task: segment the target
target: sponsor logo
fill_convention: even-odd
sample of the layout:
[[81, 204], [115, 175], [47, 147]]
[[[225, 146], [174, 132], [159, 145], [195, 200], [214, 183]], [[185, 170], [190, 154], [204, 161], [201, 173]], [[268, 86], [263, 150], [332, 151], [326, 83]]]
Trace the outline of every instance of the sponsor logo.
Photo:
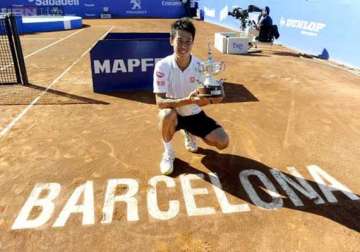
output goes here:
[[0, 13], [11, 13], [17, 16], [35, 16], [37, 15], [37, 11], [36, 7], [12, 7], [11, 9], [3, 8], [0, 11]]
[[94, 17], [97, 15], [94, 13], [85, 13], [85, 16], [88, 17]]
[[161, 58], [144, 58], [140, 59], [117, 59], [109, 60], [111, 59], [99, 60], [95, 60], [93, 61], [94, 71], [95, 74], [108, 74], [125, 73], [142, 72], [146, 72], [150, 69], [152, 70], [154, 66], [160, 59]]
[[164, 73], [158, 71], [157, 70], [156, 75], [158, 78], [162, 78], [166, 75]]
[[84, 3], [84, 6], [87, 7], [95, 7], [95, 4], [91, 3]]
[[280, 22], [280, 26], [290, 28], [297, 29], [301, 30], [301, 34], [303, 34], [309, 36], [318, 36], [318, 35], [326, 26], [326, 24], [324, 23], [311, 21], [294, 19], [287, 19], [283, 17], [281, 17]]
[[220, 11], [220, 21], [221, 21], [225, 20], [228, 16], [228, 7], [227, 5], [221, 10]]
[[100, 15], [100, 18], [104, 19], [108, 19], [112, 17], [111, 13], [110, 12], [110, 8], [108, 6], [104, 6], [106, 7], [103, 7], [103, 11]]
[[244, 48], [244, 44], [240, 43], [233, 43], [232, 45], [233, 49], [243, 50], [242, 49]]
[[141, 0], [130, 0], [130, 4], [132, 4], [131, 10], [132, 8], [132, 10], [141, 9]]
[[181, 6], [182, 4], [180, 0], [166, 0], [161, 2], [162, 6]]
[[157, 81], [157, 85], [160, 86], [164, 86], [165, 85], [165, 81]]
[[100, 18], [106, 19], [111, 18], [111, 14], [109, 13], [101, 13], [100, 16]]
[[215, 9], [211, 9], [205, 6], [204, 9], [205, 16], [206, 16], [214, 18], [216, 17], [216, 11]]
[[146, 14], [147, 12], [146, 10], [142, 10], [141, 4], [141, 0], [130, 0], [131, 10], [127, 10], [126, 13], [129, 14], [133, 14], [131, 15], [138, 14]]
[[79, 0], [28, 0], [29, 3], [35, 3], [35, 5], [40, 6], [78, 6], [79, 4]]
[[113, 16], [109, 13], [101, 13], [100, 16], [101, 19], [111, 19], [112, 17]]

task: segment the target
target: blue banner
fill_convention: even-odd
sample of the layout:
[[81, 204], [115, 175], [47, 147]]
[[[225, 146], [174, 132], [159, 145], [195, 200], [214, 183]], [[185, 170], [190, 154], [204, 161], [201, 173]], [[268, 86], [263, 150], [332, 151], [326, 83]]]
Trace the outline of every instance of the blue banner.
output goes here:
[[10, 10], [19, 15], [63, 15], [74, 15], [86, 18], [100, 18], [123, 17], [142, 17], [165, 18], [177, 18], [185, 15], [185, 10], [181, 0], [120, 0], [116, 1], [110, 0], [0, 0], [0, 11], [5, 12]]
[[359, 24], [360, 26], [360, 1], [344, 0], [294, 0], [290, 1], [272, 0], [241, 1], [237, 0], [226, 0], [222, 1], [214, 0], [205, 0], [200, 2], [200, 7], [204, 12], [204, 17], [205, 21], [217, 24], [237, 30], [239, 30], [240, 22], [233, 17], [226, 14], [235, 7], [240, 7], [245, 10], [251, 4], [263, 8], [266, 6], [270, 6], [270, 15], [279, 29], [280, 35], [278, 42], [287, 46], [309, 54], [318, 55], [342, 63], [356, 67], [360, 67], [360, 50], [357, 44], [360, 39]]
[[146, 90], [151, 90], [152, 88], [154, 66], [157, 61], [173, 53], [170, 43], [170, 37], [169, 33], [109, 33], [105, 39], [98, 42], [90, 52], [93, 86], [95, 92], [110, 92], [123, 91]]

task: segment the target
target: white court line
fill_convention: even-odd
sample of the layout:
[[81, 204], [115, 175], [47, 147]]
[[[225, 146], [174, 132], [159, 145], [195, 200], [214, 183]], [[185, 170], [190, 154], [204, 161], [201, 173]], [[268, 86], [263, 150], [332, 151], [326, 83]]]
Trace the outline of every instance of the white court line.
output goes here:
[[25, 59], [34, 55], [50, 47], [67, 39], [83, 31], [85, 29], [82, 29], [77, 31], [73, 33], [72, 33], [67, 36], [56, 41], [48, 45], [33, 52], [28, 55], [27, 55], [24, 57]]
[[[28, 55], [24, 56], [24, 60], [25, 59], [34, 55], [54, 45], [65, 40], [78, 33], [84, 30], [82, 29], [77, 31], [76, 32], [72, 33], [69, 35], [54, 42], [48, 45], [33, 52]], [[0, 71], [2, 71], [10, 67], [11, 66], [13, 66], [13, 64], [8, 64], [10, 65], [7, 65], [1, 68]]]
[[[80, 32], [84, 30], [85, 29], [82, 29], [77, 31], [73, 33], [72, 33], [67, 36], [56, 41], [48, 45], [33, 52], [28, 55], [24, 56], [24, 60], [25, 59], [34, 55], [52, 46], [69, 38], [74, 35], [75, 35]], [[0, 71], [2, 71], [13, 65], [12, 63], [1, 68]], [[27, 38], [28, 39], [37, 39], [35, 38]], [[26, 38], [22, 38], [22, 39], [26, 39]], [[106, 26], [104, 25], [105, 26], [100, 26], [102, 27]], [[54, 39], [56, 39], [55, 37]]]
[[[75, 35], [80, 32], [85, 30], [86, 29], [81, 29], [77, 31], [73, 33], [72, 33], [67, 36], [56, 41], [48, 45], [33, 52], [28, 55], [27, 55], [24, 57], [25, 59], [34, 55], [50, 47], [67, 39], [74, 35]], [[100, 27], [106, 27], [104, 26], [106, 25], [102, 26]], [[32, 38], [35, 39], [37, 38]], [[112, 25], [111, 27], [113, 27]], [[29, 37], [28, 39], [30, 39]], [[56, 39], [55, 37], [54, 39]], [[108, 28], [108, 25], [107, 26]]]
[[49, 38], [43, 37], [24, 37], [20, 39], [23, 40], [54, 40], [58, 38], [54, 38], [48, 37]]
[[[57, 77], [45, 90], [41, 93], [22, 111], [4, 128], [1, 130], [0, 135], [0, 139], [6, 135], [15, 125], [37, 102], [49, 89], [63, 77], [66, 73], [84, 57], [94, 46], [98, 41], [99, 40], [97, 40], [76, 60], [67, 68], [66, 68], [64, 72]], [[100, 40], [104, 38], [114, 27], [115, 26], [111, 26], [110, 29], [105, 32], [99, 39]]]

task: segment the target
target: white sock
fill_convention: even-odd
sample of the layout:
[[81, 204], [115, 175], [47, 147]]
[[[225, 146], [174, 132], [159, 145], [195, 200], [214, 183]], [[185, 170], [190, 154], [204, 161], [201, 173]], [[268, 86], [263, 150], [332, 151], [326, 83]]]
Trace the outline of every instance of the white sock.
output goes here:
[[173, 150], [172, 145], [170, 141], [169, 142], [165, 142], [163, 139], [163, 144], [165, 152], [169, 153], [174, 152]]

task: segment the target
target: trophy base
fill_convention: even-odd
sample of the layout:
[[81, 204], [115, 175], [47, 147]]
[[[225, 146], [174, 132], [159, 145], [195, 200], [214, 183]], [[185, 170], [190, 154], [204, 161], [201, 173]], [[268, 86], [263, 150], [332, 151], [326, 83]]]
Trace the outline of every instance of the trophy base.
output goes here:
[[198, 96], [203, 97], [218, 97], [222, 96], [222, 91], [221, 86], [213, 86], [209, 87], [201, 87], [197, 89], [198, 93]]

